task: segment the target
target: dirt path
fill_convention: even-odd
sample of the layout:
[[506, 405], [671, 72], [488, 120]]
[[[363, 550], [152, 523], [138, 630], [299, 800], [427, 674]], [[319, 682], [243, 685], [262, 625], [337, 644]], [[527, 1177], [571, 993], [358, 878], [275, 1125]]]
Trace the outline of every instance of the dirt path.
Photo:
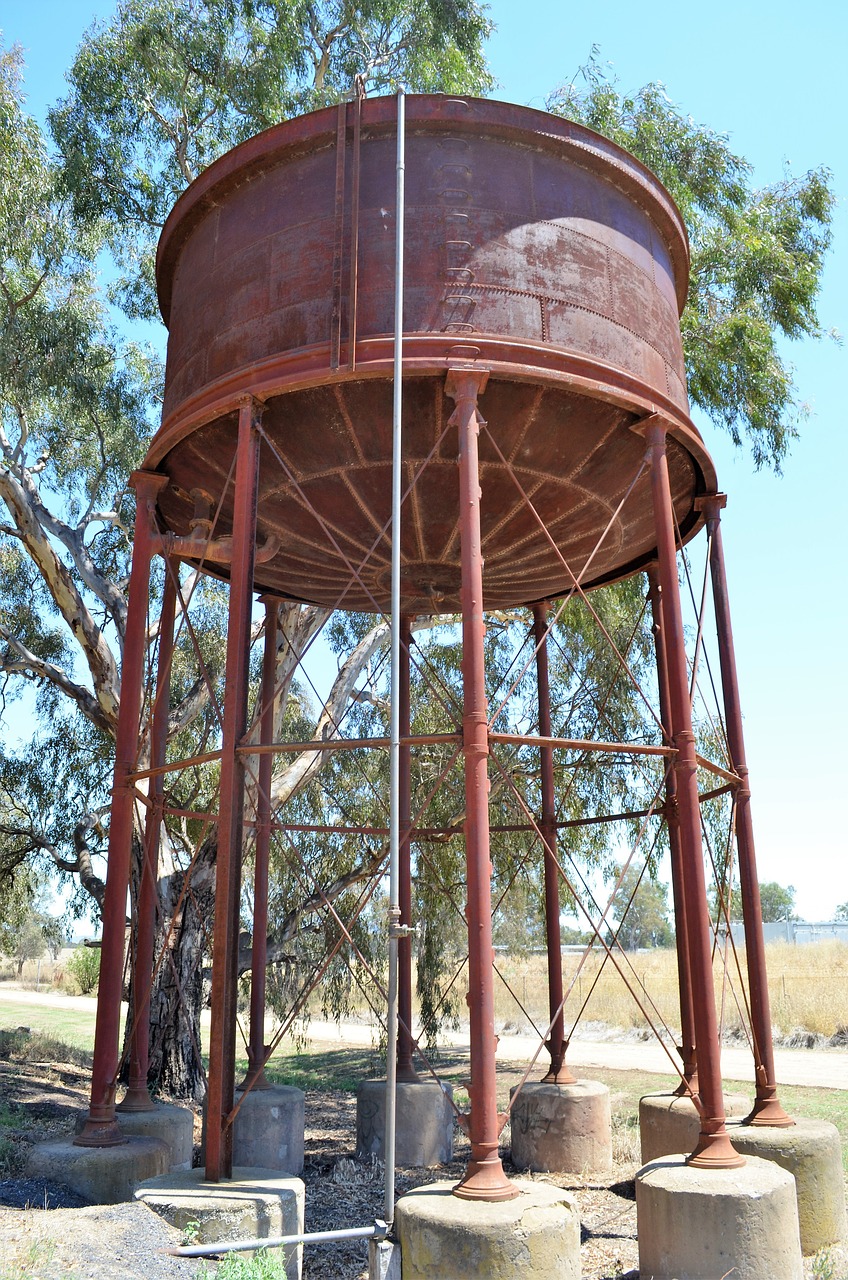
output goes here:
[[[594, 1040], [574, 1038], [569, 1046], [568, 1061], [573, 1067], [590, 1068], [630, 1069], [667, 1075], [674, 1072], [663, 1046], [653, 1040], [623, 1037], [619, 1039]], [[778, 1084], [848, 1089], [848, 1050], [836, 1048], [778, 1049], [774, 1052]], [[313, 1020], [309, 1025], [308, 1038], [321, 1043], [332, 1042], [351, 1047], [368, 1047], [373, 1041], [371, 1026], [361, 1023], [327, 1023]], [[752, 1079], [752, 1058], [749, 1049], [722, 1046], [722, 1073], [726, 1080], [747, 1082]], [[510, 1062], [528, 1061], [536, 1051], [539, 1042], [534, 1038], [503, 1033], [499, 1037], [497, 1059]], [[467, 1047], [467, 1033], [444, 1032], [443, 1038], [451, 1047]]]
[[[573, 1067], [588, 1068], [632, 1069], [666, 1075], [674, 1072], [667, 1053], [656, 1040], [642, 1040], [633, 1035], [618, 1038], [594, 1039], [574, 1037], [569, 1048], [568, 1061]], [[841, 1089], [848, 1089], [848, 1048], [817, 1048], [808, 1049], [775, 1048], [775, 1066], [778, 1084]], [[373, 1027], [365, 1022], [327, 1022], [311, 1020], [307, 1038], [318, 1043], [330, 1043], [350, 1047], [368, 1047], [377, 1039]], [[0, 1012], [6, 1006], [25, 1005], [93, 1012], [96, 1008], [95, 998], [69, 996], [52, 992], [38, 993], [2, 985], [0, 989]], [[722, 1075], [728, 1081], [749, 1082], [752, 1078], [752, 1058], [748, 1047], [722, 1046]], [[512, 1062], [528, 1061], [536, 1051], [539, 1042], [533, 1037], [501, 1033], [498, 1047], [498, 1059]], [[443, 1041], [458, 1050], [467, 1047], [467, 1033], [445, 1031]], [[202, 1017], [208, 1022], [208, 1010]]]

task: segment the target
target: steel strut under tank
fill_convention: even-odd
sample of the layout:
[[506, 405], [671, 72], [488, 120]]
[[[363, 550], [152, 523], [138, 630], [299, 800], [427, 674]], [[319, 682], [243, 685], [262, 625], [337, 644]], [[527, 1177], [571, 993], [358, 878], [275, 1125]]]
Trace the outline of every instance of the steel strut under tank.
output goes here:
[[[138, 506], [103, 933], [103, 975], [121, 973], [132, 820], [133, 749], [138, 740], [149, 559], [157, 553], [231, 582], [221, 768], [206, 1173], [216, 1180], [231, 1175], [235, 1016], [250, 620], [253, 596], [376, 613], [390, 608], [393, 537], [400, 551], [403, 681], [401, 787], [409, 788], [409, 657], [416, 614], [455, 613], [461, 618], [471, 1045], [470, 1164], [456, 1193], [471, 1199], [504, 1199], [517, 1193], [501, 1167], [495, 1073], [488, 795], [492, 730], [482, 667], [485, 612], [532, 605], [540, 714], [543, 797], [539, 825], [544, 851], [551, 987], [550, 1080], [568, 1081], [558, 960], [557, 865], [546, 641], [547, 602], [649, 570], [658, 666], [664, 753], [674, 762], [667, 789], [680, 968], [684, 1077], [697, 1088], [703, 1128], [693, 1162], [718, 1168], [739, 1162], [725, 1131], [693, 736], [675, 550], [709, 525], [730, 749], [741, 800], [739, 845], [757, 1060], [755, 1123], [791, 1124], [777, 1102], [745, 761], [718, 521], [722, 503], [711, 458], [689, 416], [679, 321], [688, 286], [688, 246], [682, 219], [667, 192], [635, 158], [580, 125], [527, 108], [469, 98], [411, 94], [406, 98], [403, 329], [403, 515], [399, 530], [391, 522], [397, 105], [394, 97], [355, 100], [280, 124], [220, 157], [180, 197], [163, 230], [156, 264], [160, 303], [169, 336], [163, 420], [136, 480]], [[90, 1120], [80, 1140], [97, 1146], [120, 1138], [114, 1115], [121, 989], [101, 983]], [[400, 950], [400, 1078], [413, 1077], [409, 939]], [[410, 926], [409, 795], [402, 797], [400, 920]], [[261, 1083], [262, 1029], [251, 1033], [251, 1078]]]

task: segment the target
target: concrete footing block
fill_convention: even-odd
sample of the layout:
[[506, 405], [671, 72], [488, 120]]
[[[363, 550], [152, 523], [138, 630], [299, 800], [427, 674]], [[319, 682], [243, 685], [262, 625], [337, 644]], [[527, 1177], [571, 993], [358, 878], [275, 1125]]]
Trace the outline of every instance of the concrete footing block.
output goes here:
[[794, 1126], [783, 1128], [746, 1125], [732, 1121], [727, 1127], [734, 1146], [744, 1156], [755, 1156], [775, 1163], [792, 1174], [795, 1180], [802, 1252], [807, 1256], [838, 1242], [848, 1235], [840, 1137], [835, 1125], [822, 1120], [797, 1118]]
[[[680, 1152], [693, 1152], [697, 1144], [700, 1131], [700, 1117], [691, 1098], [666, 1093], [647, 1095], [640, 1099], [639, 1117], [642, 1163], [646, 1164], [663, 1156]], [[725, 1113], [727, 1117], [742, 1117], [748, 1114], [751, 1108], [751, 1099], [744, 1095], [724, 1094]]]
[[[612, 1150], [610, 1096], [608, 1087], [600, 1082], [578, 1081], [568, 1085], [540, 1082], [524, 1083], [511, 1110], [511, 1161], [516, 1167], [536, 1172], [563, 1171], [578, 1173], [604, 1174], [612, 1169]], [[518, 1089], [513, 1088], [510, 1095], [512, 1100]]]
[[397, 1202], [394, 1228], [400, 1240], [403, 1280], [517, 1280], [580, 1280], [580, 1225], [575, 1199], [567, 1192], [547, 1184], [517, 1180], [513, 1184], [522, 1193], [513, 1200], [496, 1203], [467, 1201], [452, 1195], [454, 1183], [440, 1182], [408, 1192]]
[[303, 1171], [304, 1157], [305, 1102], [303, 1091], [293, 1087], [276, 1085], [265, 1089], [252, 1089], [245, 1095], [238, 1091], [235, 1096], [236, 1103], [241, 1103], [233, 1125], [233, 1162], [238, 1166], [278, 1170], [296, 1177]]
[[[415, 1082], [397, 1082], [396, 1141], [396, 1162], [401, 1167], [431, 1167], [450, 1162], [453, 1155], [453, 1127], [454, 1111], [451, 1103], [452, 1089], [450, 1085], [443, 1086], [432, 1080], [423, 1080]], [[385, 1159], [386, 1080], [366, 1080], [359, 1085], [357, 1092], [356, 1153], [359, 1157], [373, 1155]]]
[[380, 1240], [370, 1239], [369, 1244], [369, 1261], [368, 1280], [402, 1280], [400, 1244], [396, 1240], [386, 1239]]
[[[157, 1102], [150, 1111], [123, 1111], [119, 1105], [116, 1113], [120, 1129], [128, 1137], [150, 1137], [157, 1138], [168, 1146], [170, 1154], [170, 1170], [175, 1171], [191, 1169], [192, 1164], [194, 1115], [190, 1108]], [[75, 1129], [77, 1133], [81, 1132], [88, 1118], [88, 1112], [84, 1111], [77, 1119]]]
[[27, 1175], [61, 1183], [94, 1204], [113, 1204], [132, 1200], [136, 1187], [146, 1179], [165, 1173], [169, 1168], [170, 1150], [166, 1143], [154, 1137], [130, 1137], [126, 1142], [110, 1147], [75, 1146], [71, 1138], [35, 1145], [31, 1151], [27, 1165]]
[[726, 1275], [746, 1280], [804, 1280], [793, 1176], [774, 1163], [751, 1157], [740, 1169], [700, 1169], [686, 1164], [685, 1154], [665, 1156], [646, 1165], [636, 1174], [639, 1274], [652, 1280], [718, 1280]]
[[[304, 1185], [301, 1179], [283, 1176], [276, 1170], [234, 1167], [232, 1178], [218, 1182], [208, 1182], [202, 1169], [156, 1177], [137, 1187], [136, 1198], [182, 1231], [191, 1223], [198, 1244], [302, 1234], [304, 1221]], [[302, 1264], [302, 1245], [274, 1251], [279, 1256], [284, 1256], [286, 1280], [300, 1280]]]

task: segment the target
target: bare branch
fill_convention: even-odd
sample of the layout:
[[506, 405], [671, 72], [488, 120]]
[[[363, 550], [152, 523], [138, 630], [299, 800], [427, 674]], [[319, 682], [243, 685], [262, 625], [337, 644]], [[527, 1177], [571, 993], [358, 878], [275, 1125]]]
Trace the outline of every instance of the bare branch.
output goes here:
[[197, 678], [189, 691], [171, 711], [168, 720], [168, 737], [171, 738], [185, 728], [197, 718], [208, 704], [209, 700], [209, 692], [205, 677], [201, 674]]
[[93, 870], [93, 852], [89, 840], [92, 831], [102, 835], [102, 828], [96, 814], [90, 813], [85, 815], [75, 827], [73, 836], [75, 855], [73, 859], [64, 857], [54, 844], [32, 826], [20, 827], [4, 824], [0, 826], [0, 831], [5, 835], [20, 839], [21, 843], [16, 852], [22, 860], [28, 854], [36, 852], [47, 853], [59, 871], [78, 875], [81, 883], [102, 909], [105, 896], [105, 883]]
[[0, 469], [0, 493], [17, 527], [29, 555], [36, 565], [57, 608], [80, 646], [88, 664], [101, 723], [112, 733], [116, 732], [118, 713], [120, 684], [116, 662], [112, 653], [67, 568], [59, 558], [51, 543], [26, 490], [8, 470]]
[[[112, 723], [104, 714], [99, 702], [86, 687], [73, 681], [67, 673], [55, 664], [36, 655], [4, 626], [0, 625], [0, 634], [8, 646], [7, 653], [0, 658], [0, 670], [26, 674], [36, 679], [44, 679], [54, 685], [75, 702], [90, 721], [107, 733], [114, 732]], [[18, 661], [12, 661], [10, 651], [18, 655]]]
[[86, 587], [97, 597], [110, 613], [122, 642], [125, 631], [127, 602], [124, 595], [118, 587], [98, 570], [85, 545], [82, 529], [75, 529], [54, 515], [43, 503], [38, 487], [34, 484], [28, 471], [24, 469], [20, 472], [19, 482], [27, 497], [33, 516], [42, 527], [66, 547]]

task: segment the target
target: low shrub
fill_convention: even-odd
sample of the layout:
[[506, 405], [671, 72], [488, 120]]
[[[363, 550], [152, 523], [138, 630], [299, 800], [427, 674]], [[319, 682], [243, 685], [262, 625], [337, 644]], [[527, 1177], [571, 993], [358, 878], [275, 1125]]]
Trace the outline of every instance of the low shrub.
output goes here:
[[66, 978], [69, 977], [76, 993], [83, 995], [96, 993], [99, 981], [100, 961], [100, 950], [82, 945], [75, 949], [67, 961], [65, 967]]

